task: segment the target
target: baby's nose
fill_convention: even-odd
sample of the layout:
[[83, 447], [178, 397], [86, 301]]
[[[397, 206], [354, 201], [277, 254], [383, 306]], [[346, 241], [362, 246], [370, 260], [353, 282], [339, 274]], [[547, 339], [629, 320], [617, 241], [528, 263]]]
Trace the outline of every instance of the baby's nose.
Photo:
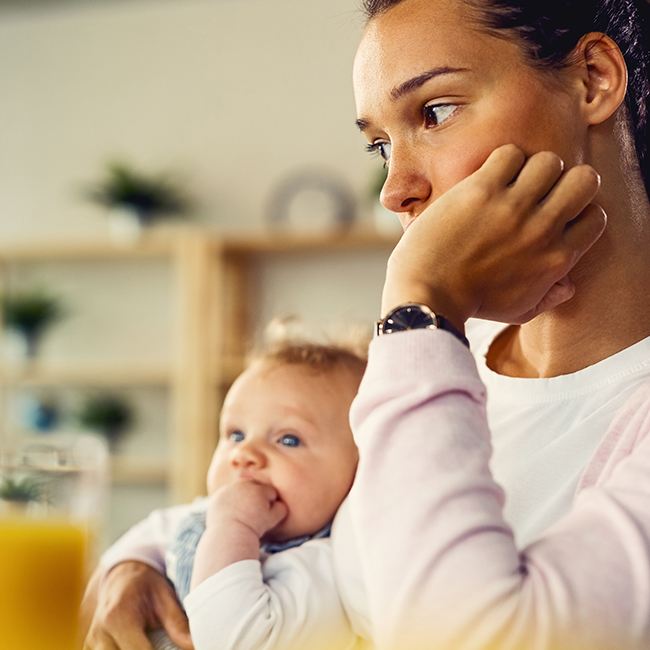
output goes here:
[[266, 463], [264, 454], [257, 446], [248, 444], [239, 445], [232, 450], [231, 461], [235, 467], [263, 467]]

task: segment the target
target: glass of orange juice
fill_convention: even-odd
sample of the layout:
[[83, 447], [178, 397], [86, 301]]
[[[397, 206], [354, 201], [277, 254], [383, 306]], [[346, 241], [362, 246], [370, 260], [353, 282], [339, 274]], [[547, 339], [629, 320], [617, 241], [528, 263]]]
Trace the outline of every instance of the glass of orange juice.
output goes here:
[[25, 437], [0, 442], [0, 647], [14, 650], [73, 650], [80, 646], [79, 629], [79, 608], [88, 572], [94, 559], [94, 542], [101, 526], [106, 491], [107, 451], [102, 441], [90, 436], [57, 434], [31, 438]]

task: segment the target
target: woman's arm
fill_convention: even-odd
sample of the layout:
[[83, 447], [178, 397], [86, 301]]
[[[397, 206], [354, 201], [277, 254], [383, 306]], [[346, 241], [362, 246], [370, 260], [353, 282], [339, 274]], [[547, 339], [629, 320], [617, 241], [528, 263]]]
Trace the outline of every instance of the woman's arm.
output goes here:
[[[372, 343], [368, 369], [352, 411], [352, 424], [362, 461], [350, 497], [353, 524], [359, 539], [377, 645], [381, 648], [557, 648], [647, 648], [650, 630], [650, 435], [602, 486], [583, 491], [571, 513], [523, 552], [516, 548], [511, 530], [502, 517], [503, 495], [489, 471], [490, 439], [484, 408], [484, 391], [470, 353], [446, 331], [416, 331], [383, 336]], [[635, 427], [650, 429], [650, 394], [645, 417], [635, 417]]]

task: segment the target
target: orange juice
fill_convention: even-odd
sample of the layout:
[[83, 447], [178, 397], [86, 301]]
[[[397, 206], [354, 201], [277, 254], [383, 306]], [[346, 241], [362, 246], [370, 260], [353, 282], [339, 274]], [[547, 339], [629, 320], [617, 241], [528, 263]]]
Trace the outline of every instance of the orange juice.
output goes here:
[[88, 546], [88, 535], [85, 527], [80, 524], [62, 521], [15, 516], [0, 517], [0, 647], [10, 650], [74, 650], [78, 645], [78, 611], [85, 583]]

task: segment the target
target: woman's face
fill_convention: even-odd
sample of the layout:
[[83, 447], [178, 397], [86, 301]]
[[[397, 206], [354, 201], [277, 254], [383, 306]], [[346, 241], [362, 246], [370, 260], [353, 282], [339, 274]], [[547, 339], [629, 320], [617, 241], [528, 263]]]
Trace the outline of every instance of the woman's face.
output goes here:
[[389, 172], [380, 199], [388, 210], [397, 212], [404, 228], [440, 195], [481, 166], [492, 150], [503, 144], [514, 143], [530, 154], [542, 150], [550, 150], [560, 155], [568, 166], [585, 161], [586, 126], [581, 119], [578, 101], [582, 88], [576, 74], [558, 73], [552, 84], [550, 77], [526, 64], [522, 52], [514, 41], [495, 37], [480, 30], [473, 15], [461, 0], [404, 0], [387, 12], [372, 19], [366, 29], [355, 58], [353, 77], [359, 127], [373, 149], [387, 161]]

